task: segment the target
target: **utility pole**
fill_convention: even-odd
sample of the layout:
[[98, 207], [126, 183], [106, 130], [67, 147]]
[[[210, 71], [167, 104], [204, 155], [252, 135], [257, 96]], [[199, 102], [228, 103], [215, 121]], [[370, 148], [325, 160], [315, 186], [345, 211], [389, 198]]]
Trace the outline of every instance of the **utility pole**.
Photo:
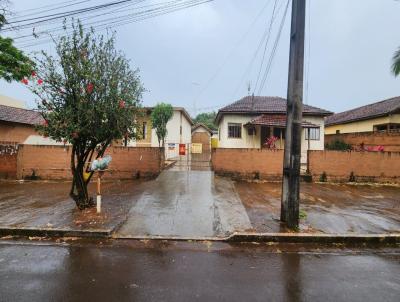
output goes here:
[[281, 221], [285, 222], [288, 227], [294, 229], [298, 227], [299, 223], [300, 176], [301, 143], [303, 99], [303, 79], [304, 57], [305, 16], [306, 4], [306, 0], [292, 0], [292, 14], [291, 23], [290, 46], [289, 71], [288, 81], [287, 104], [287, 111], [286, 134], [284, 154], [282, 194], [281, 205]]

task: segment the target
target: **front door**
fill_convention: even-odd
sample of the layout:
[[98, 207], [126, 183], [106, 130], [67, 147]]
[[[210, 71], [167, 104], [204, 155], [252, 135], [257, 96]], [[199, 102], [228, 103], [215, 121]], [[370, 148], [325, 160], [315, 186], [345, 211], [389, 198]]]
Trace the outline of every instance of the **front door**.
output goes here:
[[261, 148], [265, 148], [265, 143], [268, 137], [269, 139], [270, 135], [270, 127], [262, 126], [261, 127], [261, 134], [260, 136], [261, 140], [260, 145], [261, 143]]

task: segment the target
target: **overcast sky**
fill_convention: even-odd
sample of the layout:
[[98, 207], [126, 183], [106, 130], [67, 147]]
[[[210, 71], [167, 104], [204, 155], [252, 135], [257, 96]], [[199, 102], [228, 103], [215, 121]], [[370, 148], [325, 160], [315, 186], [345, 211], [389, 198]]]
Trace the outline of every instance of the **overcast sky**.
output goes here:
[[[253, 91], [259, 69], [263, 48], [258, 54], [249, 72], [245, 74], [269, 22], [274, 1], [262, 0], [217, 0], [200, 6], [116, 28], [117, 48], [123, 51], [132, 63], [132, 67], [138, 67], [145, 87], [147, 91], [143, 98], [144, 105], [152, 105], [161, 101], [185, 107], [192, 113], [197, 112], [215, 110], [246, 95], [249, 81]], [[309, 36], [306, 40], [307, 49], [306, 64], [309, 68], [307, 103], [336, 112], [342, 111], [387, 98], [400, 95], [400, 78], [394, 78], [390, 72], [391, 58], [394, 52], [400, 45], [400, 31], [399, 27], [400, 3], [394, 0], [310, 0], [307, 21], [311, 26], [306, 30]], [[289, 11], [271, 71], [261, 94], [286, 97], [288, 61], [290, 11]], [[30, 107], [34, 106], [34, 96], [20, 83], [8, 84], [1, 80], [0, 93], [27, 102]], [[16, 11], [66, 1], [56, 0], [12, 0], [12, 10]], [[275, 38], [280, 20], [276, 19], [271, 37], [271, 45]], [[45, 49], [51, 49], [52, 44], [40, 46]], [[272, 50], [268, 48], [266, 54], [267, 60]], [[110, 2], [103, 0], [93, 0], [97, 3]], [[32, 51], [33, 47], [25, 50]]]

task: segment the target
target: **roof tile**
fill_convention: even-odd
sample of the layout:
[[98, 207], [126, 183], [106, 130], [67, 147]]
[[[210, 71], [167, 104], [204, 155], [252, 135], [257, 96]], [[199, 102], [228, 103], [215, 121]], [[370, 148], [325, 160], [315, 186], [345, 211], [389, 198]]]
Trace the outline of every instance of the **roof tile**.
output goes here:
[[326, 118], [326, 126], [350, 122], [354, 121], [363, 120], [370, 118], [382, 116], [399, 111], [400, 111], [400, 97], [397, 97], [367, 105], [350, 110], [335, 114]]
[[[247, 96], [219, 110], [219, 113], [250, 113], [254, 114], [261, 113], [277, 113], [286, 114], [287, 100], [283, 98], [279, 97], [261, 96]], [[317, 115], [326, 116], [332, 114], [332, 112], [319, 108], [303, 104], [303, 114], [308, 115]]]
[[31, 125], [36, 125], [42, 123], [43, 119], [39, 112], [38, 112], [31, 110], [13, 107], [2, 105], [0, 105], [0, 121], [19, 123]]

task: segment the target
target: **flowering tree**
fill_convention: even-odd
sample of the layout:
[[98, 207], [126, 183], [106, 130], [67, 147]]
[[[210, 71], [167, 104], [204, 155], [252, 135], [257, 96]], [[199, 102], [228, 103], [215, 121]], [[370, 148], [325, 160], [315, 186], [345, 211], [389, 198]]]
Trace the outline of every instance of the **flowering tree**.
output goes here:
[[89, 163], [96, 158], [102, 157], [113, 140], [128, 138], [135, 138], [137, 134], [135, 121], [139, 111], [141, 95], [144, 90], [137, 71], [130, 68], [129, 61], [119, 52], [114, 49], [114, 36], [107, 38], [96, 35], [93, 30], [85, 32], [81, 24], [77, 22], [72, 24], [72, 34], [66, 34], [55, 42], [56, 54], [52, 55], [44, 52], [36, 59], [37, 68], [30, 79], [23, 80], [40, 99], [38, 107], [44, 119], [44, 123], [37, 128], [44, 135], [56, 140], [72, 144], [71, 161], [71, 170], [73, 178], [70, 194], [80, 210], [94, 205], [93, 198], [89, 197], [87, 187], [93, 174], [89, 169]]

